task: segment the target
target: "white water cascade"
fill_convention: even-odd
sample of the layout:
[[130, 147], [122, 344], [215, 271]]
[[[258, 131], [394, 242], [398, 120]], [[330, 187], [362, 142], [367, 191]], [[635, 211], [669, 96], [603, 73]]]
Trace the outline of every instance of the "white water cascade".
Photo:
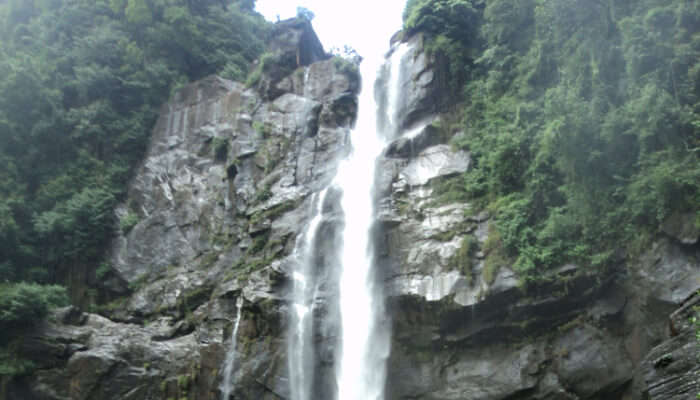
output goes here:
[[[343, 247], [340, 253], [340, 291], [339, 296], [341, 319], [341, 343], [337, 368], [338, 400], [383, 400], [386, 374], [386, 360], [390, 353], [389, 332], [383, 324], [385, 318], [384, 313], [383, 299], [373, 278], [373, 253], [370, 241], [372, 225], [374, 221], [374, 181], [377, 159], [385, 147], [385, 140], [393, 132], [380, 132], [378, 126], [378, 107], [372, 86], [368, 84], [359, 96], [359, 111], [357, 123], [351, 135], [352, 151], [349, 157], [342, 162], [334, 182], [343, 192], [341, 206], [346, 219], [342, 236]], [[394, 130], [396, 110], [401, 97], [398, 92], [400, 63], [405, 51], [403, 45], [395, 49], [390, 60], [390, 76], [386, 87], [378, 89], [388, 90], [385, 118], [391, 123], [382, 130]], [[364, 82], [375, 82], [384, 59], [367, 57], [362, 64], [361, 71]]]
[[221, 400], [228, 400], [234, 388], [234, 379], [233, 374], [235, 366], [236, 356], [236, 347], [238, 331], [241, 317], [241, 311], [243, 303], [243, 298], [239, 297], [236, 304], [237, 310], [231, 337], [231, 346], [226, 356], [223, 379], [220, 387], [221, 393]]
[[297, 242], [294, 249], [295, 268], [293, 272], [293, 288], [292, 321], [288, 344], [288, 352], [291, 398], [293, 400], [311, 400], [311, 387], [313, 378], [312, 339], [312, 305], [314, 297], [315, 286], [311, 277], [315, 236], [322, 218], [322, 206], [327, 190], [322, 190], [315, 198], [311, 205], [313, 209], [312, 218], [307, 227], [305, 232]]

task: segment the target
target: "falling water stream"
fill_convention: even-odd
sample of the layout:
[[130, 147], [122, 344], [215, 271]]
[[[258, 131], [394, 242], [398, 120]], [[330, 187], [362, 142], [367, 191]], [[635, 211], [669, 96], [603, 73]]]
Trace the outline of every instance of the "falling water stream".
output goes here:
[[228, 400], [234, 388], [234, 379], [233, 374], [235, 366], [236, 356], [236, 347], [238, 331], [241, 317], [241, 311], [243, 303], [243, 298], [239, 297], [236, 304], [237, 310], [231, 337], [231, 346], [226, 356], [225, 363], [224, 373], [220, 389], [221, 391], [221, 400]]
[[[335, 376], [337, 388], [336, 400], [383, 400], [386, 375], [386, 363], [390, 350], [389, 332], [380, 285], [375, 279], [373, 247], [370, 238], [375, 215], [374, 188], [377, 160], [386, 146], [386, 142], [396, 134], [396, 117], [402, 100], [401, 85], [401, 62], [408, 49], [408, 45], [397, 45], [388, 60], [379, 55], [366, 57], [361, 64], [361, 74], [366, 85], [359, 95], [358, 119], [350, 137], [351, 151], [347, 158], [341, 161], [336, 175], [330, 186], [341, 191], [340, 206], [344, 219], [335, 266], [338, 271], [339, 344], [335, 360]], [[314, 370], [311, 314], [314, 295], [313, 259], [315, 236], [322, 218], [322, 204], [327, 190], [323, 190], [312, 202], [312, 218], [294, 249], [296, 264], [293, 274], [291, 316], [292, 320], [288, 348], [291, 400], [315, 400], [312, 387]], [[376, 93], [371, 89], [377, 80]], [[384, 104], [379, 105], [377, 99], [384, 99]], [[377, 123], [381, 120], [389, 123]]]
[[[371, 270], [373, 255], [369, 240], [373, 217], [373, 187], [376, 161], [385, 145], [377, 131], [377, 107], [371, 85], [360, 93], [358, 119], [351, 136], [352, 151], [349, 157], [341, 163], [334, 184], [341, 188], [343, 193], [341, 205], [345, 218], [345, 224], [342, 234], [342, 249], [340, 253], [340, 290], [339, 297], [341, 321], [341, 343], [337, 368], [338, 400], [382, 400], [385, 372], [385, 360], [388, 355], [388, 347], [377, 352], [372, 350], [379, 344], [376, 340], [378, 317], [378, 303], [382, 299], [376, 299]], [[374, 82], [381, 64], [370, 58], [362, 62], [362, 75], [365, 82]]]
[[293, 273], [293, 288], [292, 321], [288, 344], [288, 352], [291, 396], [291, 400], [311, 400], [310, 395], [311, 391], [313, 366], [312, 353], [312, 305], [314, 297], [315, 287], [314, 282], [311, 278], [315, 236], [322, 218], [322, 206], [327, 190], [322, 190], [311, 204], [313, 208], [312, 218], [308, 225], [304, 234], [295, 245], [293, 257], [295, 261], [295, 267]]

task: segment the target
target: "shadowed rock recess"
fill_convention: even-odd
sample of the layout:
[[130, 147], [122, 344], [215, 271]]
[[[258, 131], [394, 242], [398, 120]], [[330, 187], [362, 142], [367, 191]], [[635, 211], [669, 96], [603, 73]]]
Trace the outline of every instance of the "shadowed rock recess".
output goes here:
[[[36, 372], [6, 384], [6, 399], [73, 400], [219, 399], [222, 365], [230, 344], [237, 299], [243, 299], [238, 339], [233, 399], [290, 399], [286, 337], [288, 333], [292, 253], [295, 241], [311, 218], [313, 194], [326, 187], [335, 174], [338, 160], [348, 152], [347, 141], [356, 113], [359, 77], [337, 60], [328, 58], [308, 23], [286, 21], [277, 26], [271, 49], [278, 64], [266, 65], [255, 88], [213, 76], [183, 88], [162, 108], [147, 155], [130, 185], [128, 200], [117, 209], [117, 217], [138, 216], [138, 224], [113, 241], [109, 260], [111, 267], [100, 288], [112, 301], [89, 313], [64, 308], [23, 342], [21, 353], [36, 363]], [[490, 216], [467, 203], [433, 202], [435, 185], [469, 169], [471, 154], [447, 146], [440, 132], [442, 87], [435, 77], [440, 67], [423, 49], [420, 34], [404, 40], [410, 47], [402, 65], [405, 99], [398, 111], [399, 125], [412, 132], [389, 145], [378, 169], [378, 226], [374, 232], [393, 330], [385, 397], [390, 400], [584, 399], [677, 400], [694, 398], [698, 392], [698, 347], [691, 319], [700, 301], [695, 293], [700, 285], [700, 253], [697, 230], [668, 228], [638, 259], [622, 259], [604, 274], [593, 274], [577, 264], [560, 266], [551, 282], [524, 289], [507, 265], [494, 271], [485, 264], [484, 246], [490, 234]], [[332, 372], [333, 350], [324, 347], [337, 333], [318, 324], [313, 340], [319, 349], [315, 369]], [[333, 215], [331, 191], [323, 214]], [[323, 280], [330, 273], [319, 270], [316, 279]]]

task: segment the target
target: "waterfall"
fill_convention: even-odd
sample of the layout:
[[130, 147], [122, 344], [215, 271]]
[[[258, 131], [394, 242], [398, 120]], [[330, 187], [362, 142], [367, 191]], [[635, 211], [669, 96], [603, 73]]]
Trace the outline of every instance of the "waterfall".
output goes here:
[[296, 242], [293, 254], [295, 262], [295, 268], [293, 272], [293, 288], [292, 321], [288, 344], [289, 373], [291, 396], [291, 400], [311, 400], [310, 393], [313, 379], [312, 338], [312, 306], [315, 289], [311, 275], [312, 271], [315, 236], [322, 217], [322, 206], [327, 190], [322, 190], [311, 203], [312, 210], [312, 218], [308, 225], [304, 234]]
[[399, 127], [398, 114], [402, 99], [400, 90], [402, 73], [401, 68], [403, 64], [402, 61], [409, 49], [409, 45], [405, 43], [400, 43], [392, 52], [389, 61], [389, 79], [385, 90], [387, 91], [386, 117], [390, 124], [391, 133], [398, 131]]
[[236, 305], [237, 309], [234, 327], [232, 331], [230, 348], [226, 355], [223, 379], [220, 387], [221, 393], [221, 400], [228, 400], [234, 387], [234, 379], [233, 374], [235, 365], [237, 336], [240, 322], [242, 305], [243, 305], [243, 297], [238, 297]]
[[[352, 151], [349, 157], [342, 162], [334, 182], [343, 192], [341, 205], [345, 218], [345, 225], [342, 234], [343, 247], [340, 253], [340, 291], [339, 296], [341, 319], [341, 343], [337, 368], [338, 400], [383, 400], [386, 374], [386, 360], [390, 352], [389, 332], [385, 325], [384, 305], [379, 283], [375, 282], [373, 270], [373, 251], [370, 232], [374, 221], [374, 181], [377, 159], [387, 144], [383, 141], [392, 136], [398, 125], [396, 118], [401, 99], [400, 84], [401, 59], [407, 50], [407, 45], [401, 45], [391, 54], [388, 85], [377, 86], [378, 90], [387, 90], [386, 97], [378, 93], [377, 98], [387, 98], [386, 107], [378, 107], [373, 91], [365, 89], [360, 93], [358, 121], [351, 135]], [[384, 59], [366, 58], [362, 64], [362, 74], [364, 82], [375, 82]], [[387, 110], [381, 118], [388, 120], [390, 127], [383, 127], [390, 132], [380, 132], [378, 111]]]

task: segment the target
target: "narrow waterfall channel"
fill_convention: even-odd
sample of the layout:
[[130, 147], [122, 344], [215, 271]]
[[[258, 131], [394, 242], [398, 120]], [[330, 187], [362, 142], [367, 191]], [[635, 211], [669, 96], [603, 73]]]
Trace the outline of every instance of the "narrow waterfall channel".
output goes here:
[[231, 346], [226, 356], [223, 379], [220, 387], [221, 393], [221, 400], [228, 400], [234, 388], [234, 372], [236, 357], [236, 348], [239, 325], [240, 325], [241, 313], [243, 302], [243, 297], [238, 297], [236, 305], [237, 310], [231, 337]]

